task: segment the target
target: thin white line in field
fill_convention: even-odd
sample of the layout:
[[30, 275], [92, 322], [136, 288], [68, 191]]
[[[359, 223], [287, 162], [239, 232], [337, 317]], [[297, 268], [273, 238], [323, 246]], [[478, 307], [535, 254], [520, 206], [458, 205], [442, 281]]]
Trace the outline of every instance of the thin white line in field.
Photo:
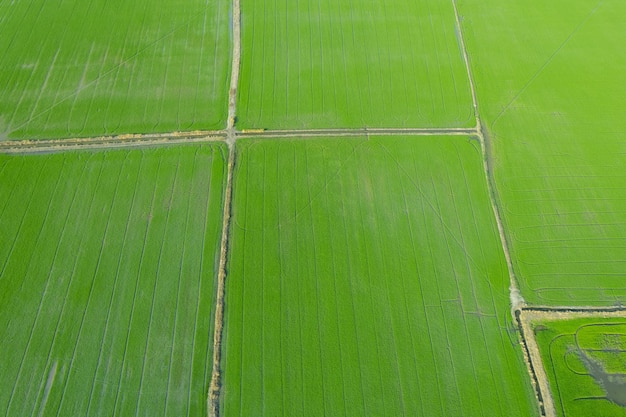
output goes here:
[[229, 146], [228, 151], [227, 174], [226, 187], [224, 197], [223, 213], [218, 274], [217, 278], [216, 303], [213, 339], [213, 355], [211, 379], [207, 398], [208, 412], [210, 417], [219, 417], [219, 403], [221, 384], [221, 372], [220, 368], [223, 325], [224, 299], [225, 289], [226, 267], [231, 209], [232, 193], [232, 181], [235, 156], [235, 146]]
[[461, 49], [468, 78], [474, 110], [476, 122], [476, 130], [480, 131], [480, 122], [478, 110], [477, 102], [473, 80], [471, 74], [468, 56], [466, 50], [465, 44], [462, 32], [456, 1], [452, 0], [452, 4], [454, 9], [455, 16], [455, 20], [456, 28]]
[[237, 138], [264, 137], [274, 139], [289, 137], [311, 138], [312, 137], [335, 137], [375, 135], [380, 136], [436, 136], [459, 135], [467, 136], [479, 134], [475, 128], [322, 128], [318, 129], [297, 129], [275, 130], [257, 130], [253, 129], [237, 132]]
[[626, 317], [626, 307], [620, 306], [545, 306], [533, 304], [522, 309], [525, 312], [530, 312], [540, 314], [556, 314], [572, 318], [576, 317], [608, 317], [615, 315], [622, 317]]

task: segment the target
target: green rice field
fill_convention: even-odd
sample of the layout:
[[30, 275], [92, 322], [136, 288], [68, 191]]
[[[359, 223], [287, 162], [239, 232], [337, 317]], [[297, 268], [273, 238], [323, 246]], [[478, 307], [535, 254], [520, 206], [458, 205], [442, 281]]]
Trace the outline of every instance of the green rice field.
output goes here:
[[0, 157], [0, 306], [0, 327], [1, 377], [0, 414], [7, 416], [82, 416], [141, 415], [160, 416], [205, 415], [211, 364], [214, 287], [217, 247], [221, 225], [225, 146], [205, 145], [130, 151], [120, 150]]
[[626, 416], [626, 319], [606, 318], [606, 306], [618, 317], [626, 305], [626, 37], [624, 0], [499, 1], [495, 0], [297, 0], [85, 1], [71, 0], [0, 1], [0, 416], [77, 416], [385, 416], [552, 417], [545, 407], [551, 395], [557, 417]]
[[540, 322], [534, 324], [535, 332], [551, 387], [557, 415], [565, 417], [613, 417], [626, 416], [626, 362], [626, 320], [622, 318], [604, 318], [590, 319], [577, 319]]
[[225, 319], [223, 409], [224, 416], [326, 415], [531, 416], [538, 413], [509, 315], [508, 278], [483, 176], [480, 147], [476, 140], [464, 137], [374, 137], [349, 139], [269, 140], [238, 141], [238, 157], [234, 178], [232, 231], [226, 295], [227, 314]]
[[32, 1], [0, 1], [0, 57], [0, 139], [41, 139], [224, 128], [226, 120], [231, 39], [228, 30], [230, 2], [223, 0], [175, 2], [159, 1], [119, 1], [36, 0]]
[[614, 0], [592, 1], [509, 2], [461, 0], [460, 10], [483, 123], [493, 143], [492, 154], [494, 173], [515, 269], [524, 296], [528, 302], [544, 305], [623, 305], [626, 300], [626, 257], [626, 176], [623, 161], [626, 150], [624, 135], [626, 131], [626, 86], [623, 75], [626, 71], [626, 55], [622, 52], [626, 37], [621, 16], [626, 12], [626, 3]]
[[290, 2], [241, 0], [242, 46], [240, 85], [238, 91], [238, 125], [245, 128], [403, 127], [471, 127], [475, 124], [468, 78], [456, 35], [454, 11], [450, 1], [428, 0], [413, 1], [401, 0], [359, 2], [344, 0], [334, 2], [309, 0]]

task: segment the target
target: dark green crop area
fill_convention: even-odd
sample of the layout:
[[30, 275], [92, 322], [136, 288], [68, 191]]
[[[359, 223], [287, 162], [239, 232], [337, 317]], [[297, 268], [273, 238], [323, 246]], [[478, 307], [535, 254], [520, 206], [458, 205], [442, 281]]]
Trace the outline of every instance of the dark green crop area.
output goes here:
[[129, 151], [70, 152], [37, 156], [0, 156], [0, 306], [0, 340], [2, 387], [0, 394], [0, 414], [7, 416], [164, 416], [205, 415], [211, 364], [215, 263], [221, 228], [225, 146], [204, 145]]
[[624, 168], [626, 115], [626, 56], [623, 52], [626, 41], [623, 18], [626, 13], [626, 3], [619, 0], [589, 1], [585, 0], [512, 2], [460, 0], [460, 11], [483, 123], [492, 142], [491, 155], [498, 192], [514, 265], [523, 295], [528, 302], [545, 305], [623, 305], [626, 301], [626, 172]]
[[454, 10], [450, 1], [422, 0], [355, 1], [351, 0], [325, 1], [310, 0], [288, 1], [264, 0], [241, 0], [242, 46], [240, 84], [238, 92], [238, 125], [246, 128], [406, 127], [472, 127], [475, 123], [468, 78], [456, 32]]
[[508, 276], [484, 180], [480, 147], [475, 139], [459, 136], [289, 140], [241, 140], [237, 145], [230, 251], [226, 295], [222, 406], [224, 416], [329, 415], [532, 416], [538, 413], [514, 330], [509, 328]]
[[0, 139], [24, 139], [57, 138], [221, 128], [225, 127], [231, 43], [228, 27], [230, 2], [222, 0], [176, 2], [139, 0], [131, 1], [112, 0], [106, 1], [37, 0], [33, 1], [0, 1]]
[[557, 415], [563, 417], [615, 417], [626, 416], [626, 346], [626, 320], [622, 318], [587, 318], [540, 322], [534, 323], [534, 330], [551, 388]]

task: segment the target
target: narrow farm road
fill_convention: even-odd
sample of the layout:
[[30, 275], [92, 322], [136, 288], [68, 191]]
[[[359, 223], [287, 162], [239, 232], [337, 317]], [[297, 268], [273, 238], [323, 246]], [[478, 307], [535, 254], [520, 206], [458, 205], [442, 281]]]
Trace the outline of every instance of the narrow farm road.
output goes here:
[[209, 416], [216, 417], [219, 415], [219, 399], [221, 383], [221, 372], [220, 368], [222, 336], [223, 330], [224, 301], [225, 289], [226, 268], [229, 230], [231, 213], [233, 171], [235, 160], [235, 147], [231, 146], [228, 151], [227, 174], [227, 180], [224, 198], [222, 227], [218, 271], [218, 281], [216, 295], [216, 303], [213, 342], [213, 355], [212, 372], [208, 396], [208, 406]]

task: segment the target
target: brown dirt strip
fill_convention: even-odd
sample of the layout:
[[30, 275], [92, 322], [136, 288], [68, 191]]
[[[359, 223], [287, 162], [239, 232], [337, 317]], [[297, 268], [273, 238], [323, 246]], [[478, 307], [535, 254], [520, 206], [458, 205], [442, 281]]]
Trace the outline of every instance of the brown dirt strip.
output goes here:
[[593, 307], [560, 307], [556, 308], [538, 307], [528, 307], [516, 311], [516, 317], [520, 331], [525, 358], [528, 369], [535, 388], [541, 411], [543, 417], [552, 417], [556, 416], [554, 404], [549, 387], [548, 379], [541, 358], [539, 348], [535, 339], [532, 327], [532, 323], [539, 320], [564, 320], [580, 318], [610, 318], [615, 317], [622, 318], [626, 318], [626, 309], [614, 307], [603, 308]]
[[0, 153], [11, 154], [16, 154], [62, 152], [70, 150], [87, 149], [99, 149], [116, 148], [139, 147], [187, 143], [200, 143], [207, 142], [224, 141], [227, 133], [223, 131], [193, 131], [191, 132], [174, 132], [162, 134], [128, 134], [116, 136], [105, 136], [86, 138], [76, 138], [49, 140], [40, 140], [6, 141], [0, 142]]
[[523, 310], [515, 310], [515, 317], [520, 335], [522, 348], [527, 369], [533, 386], [540, 411], [541, 417], [555, 417], [555, 412], [553, 400], [549, 389], [547, 376], [544, 369], [540, 356], [538, 347], [534, 338], [530, 323]]
[[324, 137], [348, 137], [373, 135], [382, 136], [400, 136], [404, 135], [411, 136], [438, 136], [457, 135], [468, 136], [477, 135], [476, 128], [353, 128], [349, 129], [335, 128], [326, 128], [328, 129], [276, 130], [255, 129], [243, 130], [237, 134], [237, 138], [254, 138], [252, 137], [273, 139], [286, 138], [301, 138]]
[[0, 153], [10, 154], [43, 153], [83, 149], [97, 149], [156, 146], [160, 145], [225, 141], [231, 146], [237, 138], [250, 138], [255, 137], [272, 139], [291, 138], [340, 137], [355, 137], [371, 135], [388, 136], [468, 136], [477, 135], [476, 129], [472, 128], [363, 128], [345, 129], [329, 128], [327, 129], [277, 130], [254, 129], [238, 131], [231, 129], [212, 131], [202, 131], [174, 132], [158, 134], [125, 134], [114, 136], [101, 136], [95, 137], [40, 140], [0, 141]]
[[212, 372], [207, 401], [209, 417], [218, 417], [219, 413], [221, 381], [221, 373], [220, 364], [221, 360], [223, 325], [225, 284], [226, 274], [226, 267], [228, 247], [228, 239], [231, 213], [233, 168], [235, 163], [235, 146], [229, 146], [229, 151], [227, 167], [227, 180], [224, 198], [222, 230], [218, 271], [218, 282], [216, 294], [216, 305], [214, 325], [213, 344], [213, 355]]
[[480, 131], [480, 122], [477, 104], [477, 100], [473, 80], [471, 74], [468, 55], [466, 50], [457, 7], [455, 0], [452, 0], [452, 5], [454, 10], [455, 18], [455, 25], [458, 36], [459, 45], [462, 52], [464, 62], [466, 69], [469, 82], [473, 105], [476, 121], [476, 130]]

